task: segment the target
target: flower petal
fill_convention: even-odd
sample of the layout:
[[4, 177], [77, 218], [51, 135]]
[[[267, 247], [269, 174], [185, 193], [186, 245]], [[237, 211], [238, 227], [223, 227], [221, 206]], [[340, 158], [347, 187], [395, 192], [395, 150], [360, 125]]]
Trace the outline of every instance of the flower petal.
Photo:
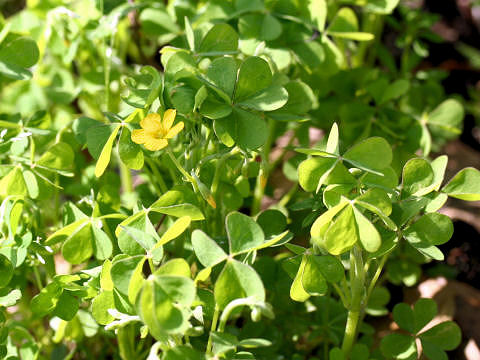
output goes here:
[[179, 132], [183, 130], [184, 126], [184, 122], [179, 122], [173, 127], [169, 130], [165, 137], [166, 139], [170, 139], [176, 136]]
[[176, 116], [176, 110], [174, 109], [169, 109], [165, 111], [163, 118], [163, 128], [164, 128], [166, 132], [168, 132], [172, 126]]
[[140, 122], [141, 127], [146, 131], [150, 133], [157, 133], [161, 132], [163, 128], [162, 129], [161, 117], [159, 114], [154, 113], [150, 114], [149, 114], [143, 119]]
[[139, 144], [143, 144], [147, 141], [147, 137], [148, 137], [145, 130], [143, 129], [136, 129], [132, 131], [131, 136], [131, 140], [136, 143]]
[[156, 151], [160, 150], [164, 148], [168, 145], [168, 141], [165, 139], [156, 139], [152, 137], [149, 137], [147, 141], [146, 141], [144, 145], [146, 149], [152, 151]]

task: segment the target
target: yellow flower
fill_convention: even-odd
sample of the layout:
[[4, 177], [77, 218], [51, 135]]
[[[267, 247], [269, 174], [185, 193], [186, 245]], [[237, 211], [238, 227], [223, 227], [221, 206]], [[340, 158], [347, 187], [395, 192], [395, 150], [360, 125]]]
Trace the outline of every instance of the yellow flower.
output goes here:
[[145, 148], [151, 151], [157, 151], [165, 148], [168, 144], [168, 140], [176, 136], [184, 127], [184, 123], [180, 122], [172, 127], [176, 114], [176, 110], [172, 109], [169, 109], [164, 112], [163, 121], [160, 114], [150, 114], [140, 121], [141, 129], [133, 130], [131, 137], [132, 141], [138, 144], [143, 144]]

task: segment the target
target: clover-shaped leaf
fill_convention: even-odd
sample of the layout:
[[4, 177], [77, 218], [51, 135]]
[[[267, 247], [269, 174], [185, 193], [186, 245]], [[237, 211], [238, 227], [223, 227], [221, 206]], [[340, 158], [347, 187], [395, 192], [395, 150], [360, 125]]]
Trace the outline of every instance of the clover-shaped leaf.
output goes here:
[[20, 37], [4, 45], [0, 46], [0, 74], [8, 78], [16, 80], [24, 80], [32, 78], [32, 73], [27, 69], [31, 67], [38, 61], [39, 55], [39, 50], [37, 44], [32, 39]]
[[176, 217], [188, 216], [193, 221], [203, 220], [204, 216], [198, 206], [198, 202], [193, 192], [190, 187], [183, 185], [175, 186], [170, 190], [165, 193], [149, 207], [150, 211]]
[[419, 299], [412, 310], [409, 305], [402, 303], [396, 305], [393, 310], [394, 319], [401, 329], [405, 330], [412, 335], [394, 333], [388, 335], [382, 339], [380, 348], [383, 354], [389, 358], [400, 359], [416, 359], [418, 355], [415, 340], [417, 337], [421, 342], [424, 355], [429, 359], [433, 360], [442, 359], [447, 359], [446, 351], [455, 349], [460, 344], [461, 338], [461, 332], [459, 327], [452, 321], [446, 321], [438, 324], [422, 332], [420, 331], [437, 315], [437, 308], [435, 302], [430, 299]]
[[[335, 123], [331, 130], [328, 140], [326, 149], [306, 149], [300, 148], [295, 151], [315, 156], [302, 162], [298, 168], [299, 180], [300, 185], [307, 191], [314, 191], [318, 192], [322, 185], [335, 184], [353, 184], [357, 181], [348, 171], [343, 162], [345, 162], [368, 173], [383, 176], [382, 170], [388, 167], [392, 160], [392, 151], [390, 146], [385, 139], [378, 137], [369, 138], [355, 145], [347, 151], [341, 156], [338, 153], [338, 129]], [[381, 153], [383, 156], [371, 156], [372, 153]]]
[[184, 332], [188, 327], [188, 320], [191, 314], [190, 308], [195, 298], [196, 290], [193, 281], [186, 277], [171, 275], [151, 275], [144, 283], [138, 295], [136, 302], [137, 312], [142, 320], [148, 327], [150, 332], [156, 339], [161, 341], [165, 339], [168, 334], [176, 334]]
[[480, 171], [474, 168], [468, 167], [458, 172], [450, 181], [447, 185], [442, 188], [442, 191], [448, 195], [448, 196], [468, 201], [475, 201], [480, 200]]
[[349, 203], [348, 199], [342, 198], [338, 205], [331, 208], [316, 219], [312, 226], [311, 231], [312, 240], [317, 244], [326, 249], [331, 255], [338, 255], [350, 250], [359, 241], [367, 251], [372, 253], [378, 250], [381, 244], [381, 237], [376, 228], [357, 206], [355, 202]]
[[222, 271], [216, 281], [214, 290], [215, 300], [218, 306], [223, 309], [232, 301], [236, 299], [250, 297], [256, 301], [265, 301], [265, 290], [262, 282], [259, 276], [251, 266], [233, 259], [228, 260]]
[[[199, 76], [200, 80], [205, 83], [209, 90], [210, 95], [203, 101], [200, 107], [200, 114], [215, 120], [214, 127], [218, 138], [227, 146], [231, 146], [235, 143], [242, 147], [249, 149], [256, 149], [266, 141], [267, 128], [264, 119], [256, 112], [262, 112], [277, 110], [286, 104], [288, 99], [288, 93], [285, 88], [273, 82], [273, 76], [268, 63], [263, 58], [252, 56], [245, 59], [238, 69], [234, 59], [227, 57], [215, 59], [210, 65], [205, 76]], [[226, 118], [229, 114], [233, 118]]]
[[225, 260], [228, 256], [222, 248], [212, 239], [202, 231], [197, 229], [192, 234], [192, 244], [195, 254], [202, 265], [208, 268], [214, 266], [219, 263]]
[[[259, 250], [277, 244], [285, 238], [288, 232], [288, 230], [274, 236], [266, 241], [265, 236], [261, 226], [248, 216], [237, 212], [232, 212], [226, 216], [226, 225], [229, 247], [229, 252], [230, 256], [237, 256], [242, 254]], [[195, 253], [201, 264], [208, 268], [216, 265], [228, 258], [228, 256], [222, 248], [210, 237], [200, 230], [195, 230], [192, 235], [192, 245]]]
[[404, 236], [410, 244], [423, 254], [428, 257], [438, 260], [443, 260], [443, 253], [434, 245], [440, 245], [448, 241], [453, 234], [453, 224], [450, 218], [445, 215], [437, 213], [429, 213], [424, 215], [418, 220], [407, 228], [404, 232]]

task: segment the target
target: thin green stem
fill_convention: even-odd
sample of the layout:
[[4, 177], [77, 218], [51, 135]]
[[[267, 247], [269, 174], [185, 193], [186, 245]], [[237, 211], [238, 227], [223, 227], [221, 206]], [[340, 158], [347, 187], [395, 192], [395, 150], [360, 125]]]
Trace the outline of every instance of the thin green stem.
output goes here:
[[35, 143], [32, 135], [30, 138], [30, 161], [31, 165], [33, 165], [35, 158]]
[[212, 343], [213, 339], [212, 338], [212, 334], [216, 329], [218, 321], [220, 314], [220, 308], [216, 304], [214, 312], [208, 340], [206, 351], [207, 354], [210, 355], [212, 354]]
[[122, 188], [124, 193], [129, 193], [133, 192], [133, 185], [131, 173], [130, 169], [119, 159], [120, 168], [120, 172]]
[[39, 275], [38, 267], [36, 266], [34, 266], [32, 267], [35, 281], [35, 283], [39, 291], [41, 291], [43, 288], [43, 286], [40, 274]]
[[[147, 164], [150, 169], [152, 176], [152, 180], [151, 178], [152, 183], [158, 192], [159, 191], [161, 195], [162, 194], [168, 191], [168, 189], [162, 175], [158, 169], [155, 163], [150, 159], [146, 159]], [[157, 184], [158, 181], [158, 186]]]
[[227, 322], [230, 316], [235, 309], [242, 306], [251, 305], [252, 303], [252, 299], [250, 298], [240, 298], [232, 301], [226, 306], [221, 315], [218, 327], [218, 332], [224, 332], [226, 325]]
[[264, 195], [266, 185], [268, 180], [269, 172], [269, 165], [268, 165], [271, 148], [275, 139], [276, 123], [274, 119], [269, 119], [269, 135], [261, 153], [262, 163], [260, 168], [260, 172], [257, 178], [251, 210], [251, 215], [256, 215], [260, 211], [261, 207], [261, 201]]
[[351, 299], [342, 347], [343, 352], [348, 359], [352, 347], [356, 339], [360, 316], [360, 312], [362, 311], [362, 303], [364, 292], [365, 280], [365, 276], [362, 253], [359, 247], [355, 246], [350, 252], [350, 262], [351, 266], [349, 271], [351, 288]]
[[357, 328], [359, 320], [360, 311], [354, 311], [350, 310], [348, 313], [347, 321], [346, 325], [344, 338], [342, 346], [342, 349], [348, 360], [351, 349], [356, 338], [357, 332]]
[[298, 184], [296, 182], [290, 189], [280, 200], [278, 204], [278, 205], [283, 207], [286, 206], [293, 196], [297, 192], [298, 188]]
[[332, 283], [333, 286], [335, 290], [339, 296], [341, 300], [343, 305], [347, 308], [349, 307], [349, 303], [345, 295], [341, 289], [336, 283]]
[[170, 148], [166, 147], [166, 152], [176, 167], [180, 172], [187, 180], [187, 181], [191, 182], [195, 189], [197, 186], [195, 179], [189, 174], [188, 173], [178, 161], [173, 153]]
[[369, 304], [368, 303], [368, 301], [379, 278], [387, 259], [390, 253], [386, 253], [381, 259], [378, 265], [374, 275], [371, 280], [367, 290], [366, 299], [365, 303]]

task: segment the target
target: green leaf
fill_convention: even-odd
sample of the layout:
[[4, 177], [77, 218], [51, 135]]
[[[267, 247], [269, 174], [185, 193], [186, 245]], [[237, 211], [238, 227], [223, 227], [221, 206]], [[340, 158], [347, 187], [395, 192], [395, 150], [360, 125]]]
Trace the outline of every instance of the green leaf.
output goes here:
[[307, 261], [307, 256], [303, 254], [301, 262], [292, 284], [290, 288], [290, 297], [295, 301], [299, 302], [303, 302], [307, 300], [311, 295], [304, 289], [303, 284], [303, 280], [302, 282], [303, 275]]
[[440, 245], [445, 243], [450, 240], [450, 239], [453, 234], [453, 224], [451, 220], [448, 216], [438, 213], [429, 213], [424, 215], [418, 220], [407, 228], [403, 235], [414, 247], [423, 247], [426, 245]]
[[213, 345], [212, 350], [213, 350], [213, 354], [217, 356], [217, 357], [225, 354], [232, 351], [235, 351], [238, 344], [238, 339], [234, 335], [230, 334], [217, 332], [216, 331], [211, 333], [211, 336]]
[[74, 162], [74, 154], [72, 148], [67, 144], [62, 142], [58, 142], [49, 148], [41, 157], [36, 164], [43, 166], [54, 169], [65, 170], [72, 169]]
[[408, 331], [409, 333], [416, 334], [416, 329], [415, 316], [414, 312], [408, 304], [404, 303], [398, 303], [393, 309], [393, 316], [396, 323], [404, 330]]
[[420, 298], [415, 304], [413, 309], [415, 320], [415, 326], [414, 333], [418, 333], [421, 330], [436, 316], [437, 312], [437, 305], [435, 301], [431, 299], [425, 298]]
[[319, 186], [323, 185], [328, 183], [327, 179], [330, 174], [338, 162], [336, 158], [315, 157], [306, 160], [301, 163], [298, 168], [298, 178], [300, 186], [307, 192], [313, 192], [317, 190]]
[[328, 229], [325, 234], [325, 240], [323, 244], [328, 252], [333, 255], [339, 255], [351, 249], [358, 240], [357, 227], [354, 211], [352, 206], [347, 206], [338, 216], [333, 223]]
[[16, 65], [13, 63], [4, 62], [0, 59], [0, 74], [1, 74], [9, 78], [16, 80], [27, 80], [32, 78], [32, 73], [28, 70]]
[[345, 356], [343, 352], [340, 348], [336, 347], [330, 350], [328, 359], [331, 360], [345, 360]]
[[129, 130], [125, 127], [123, 127], [119, 140], [118, 145], [118, 151], [120, 158], [125, 165], [131, 169], [139, 170], [143, 167], [144, 161], [144, 155], [142, 151], [140, 146], [134, 143], [131, 139], [131, 134]]
[[[268, 135], [268, 128], [266, 122], [259, 116], [250, 112], [235, 107], [230, 117], [219, 119], [215, 121], [215, 130], [218, 136], [218, 127], [221, 127], [237, 145], [245, 149], [253, 150], [256, 149], [264, 144]], [[223, 141], [223, 137], [219, 139]]]
[[190, 226], [191, 222], [191, 218], [188, 216], [183, 216], [175, 221], [165, 232], [162, 236], [159, 241], [155, 246], [156, 247], [163, 245], [173, 240], [183, 234], [186, 229]]
[[224, 56], [216, 59], [212, 61], [207, 70], [206, 76], [213, 84], [224, 92], [228, 99], [232, 99], [236, 81], [237, 77], [237, 66], [235, 61], [232, 57], [228, 57]]
[[305, 291], [310, 295], [316, 296], [320, 296], [325, 295], [328, 289], [327, 282], [323, 275], [323, 271], [321, 269], [321, 263], [317, 261], [317, 257], [313, 255], [306, 255], [306, 261], [301, 278], [302, 286]]
[[447, 351], [455, 349], [459, 345], [461, 341], [461, 331], [458, 325], [452, 321], [447, 321], [437, 325], [430, 329], [420, 334], [419, 337], [423, 343], [424, 341], [436, 346], [437, 346], [443, 350], [447, 350]]
[[395, 231], [396, 227], [395, 223], [388, 217], [392, 212], [392, 206], [390, 198], [386, 192], [377, 188], [373, 188], [375, 189], [370, 189], [355, 199], [355, 204], [364, 208], [372, 212], [380, 217], [389, 228]]
[[71, 321], [77, 313], [79, 307], [79, 303], [77, 299], [68, 291], [63, 291], [63, 292], [58, 299], [57, 303], [52, 315], [56, 316], [65, 321]]
[[5, 197], [11, 195], [15, 195], [24, 196], [28, 194], [28, 189], [21, 171], [20, 164], [10, 171], [7, 175], [3, 176], [0, 180], [0, 198]]
[[368, 305], [366, 309], [366, 313], [372, 316], [382, 316], [386, 315], [390, 312], [386, 307], [390, 300], [390, 294], [388, 290], [384, 287], [375, 287], [371, 293], [368, 301]]
[[200, 262], [204, 267], [211, 267], [225, 260], [228, 256], [218, 244], [212, 239], [202, 231], [197, 229], [192, 234], [192, 244], [195, 254]]
[[373, 224], [358, 210], [353, 206], [354, 217], [357, 225], [358, 237], [361, 243], [365, 250], [369, 252], [373, 252], [377, 251], [380, 247], [381, 243], [381, 239], [380, 235]]
[[261, 41], [270, 41], [276, 39], [281, 35], [282, 31], [282, 25], [275, 17], [268, 13], [264, 15], [256, 13], [258, 14], [248, 14], [240, 17], [238, 24], [238, 28], [242, 39], [257, 39]]
[[92, 224], [91, 228], [93, 240], [93, 252], [95, 256], [98, 260], [103, 260], [109, 258], [112, 254], [113, 250], [113, 246], [111, 241], [108, 235], [102, 230], [98, 227], [98, 220], [96, 224]]
[[138, 265], [143, 263], [146, 260], [144, 256], [137, 255], [139, 256], [128, 257], [124, 257], [118, 260], [114, 259], [110, 273], [114, 285], [118, 292], [123, 295], [128, 296], [130, 282]]
[[247, 338], [249, 339], [244, 339], [239, 342], [239, 346], [247, 348], [255, 348], [272, 346], [272, 342], [266, 339], [258, 338]]
[[433, 360], [448, 360], [448, 356], [447, 356], [446, 352], [437, 346], [428, 342], [429, 341], [422, 341], [422, 348], [424, 356], [428, 359]]
[[2, 288], [6, 287], [11, 280], [13, 276], [13, 273], [14, 269], [12, 264], [8, 258], [2, 254], [0, 254], [0, 288]]
[[146, 280], [136, 301], [137, 312], [142, 320], [148, 327], [150, 332], [157, 340], [161, 341], [165, 339], [168, 334], [174, 334], [181, 333], [187, 330], [188, 324], [189, 313], [187, 309], [193, 301], [195, 296], [195, 287], [192, 280], [184, 277], [168, 275], [163, 275], [159, 276], [151, 276]]
[[141, 12], [139, 19], [142, 29], [146, 34], [156, 36], [167, 33], [178, 33], [180, 30], [177, 24], [173, 20], [165, 9], [159, 8], [154, 8], [148, 7]]
[[400, 0], [370, 0], [365, 7], [366, 10], [372, 12], [379, 14], [389, 14], [393, 12], [393, 11], [397, 6], [400, 2]]
[[381, 99], [380, 104], [383, 104], [387, 102], [398, 98], [406, 94], [408, 91], [410, 87], [410, 82], [407, 80], [403, 79], [399, 79], [388, 85], [382, 94], [382, 98]]
[[275, 235], [282, 233], [286, 229], [287, 225], [287, 220], [285, 215], [281, 211], [274, 209], [267, 209], [259, 214], [256, 221], [261, 227], [267, 239]]
[[232, 301], [239, 298], [252, 297], [256, 302], [265, 301], [265, 290], [262, 282], [259, 276], [251, 266], [232, 259], [227, 262], [215, 283], [214, 294], [217, 305], [222, 309]]
[[329, 34], [337, 38], [342, 38], [357, 41], [370, 41], [374, 39], [375, 37], [373, 34], [365, 32], [329, 32]]
[[311, 20], [319, 32], [323, 32], [325, 28], [325, 24], [327, 16], [327, 0], [308, 0], [307, 5]]
[[197, 351], [188, 346], [180, 345], [181, 346], [176, 346], [167, 350], [162, 359], [163, 360], [186, 360], [184, 359], [193, 360], [206, 360], [205, 356]]
[[343, 265], [338, 258], [330, 255], [324, 255], [322, 256], [315, 256], [314, 261], [318, 264], [318, 268], [325, 279], [329, 282], [334, 283], [338, 282], [342, 280], [344, 276], [344, 269]]
[[264, 242], [265, 238], [262, 228], [254, 220], [248, 216], [237, 212], [232, 212], [226, 216], [226, 227], [229, 245], [230, 254], [241, 254], [250, 251]]
[[480, 200], [480, 171], [474, 168], [465, 168], [458, 172], [442, 190], [444, 192], [449, 196], [463, 200], [470, 201], [476, 201]]
[[197, 205], [197, 201], [193, 192], [189, 186], [178, 186], [168, 191], [163, 195], [149, 207], [150, 211], [177, 217], [188, 216], [194, 221], [203, 220], [205, 218]]
[[139, 255], [143, 254], [147, 251], [151, 250], [160, 239], [155, 229], [148, 216], [148, 211], [143, 210], [122, 221], [117, 227], [115, 233], [118, 239], [118, 245], [122, 252], [129, 255]]
[[15, 305], [17, 302], [22, 296], [21, 290], [15, 289], [11, 291], [8, 294], [0, 296], [0, 307], [9, 307]]
[[110, 161], [111, 154], [113, 143], [117, 135], [119, 130], [122, 126], [121, 125], [117, 125], [114, 129], [112, 133], [110, 135], [101, 152], [96, 164], [95, 171], [95, 175], [96, 177], [100, 177], [104, 172]]
[[393, 333], [386, 336], [381, 340], [380, 348], [382, 353], [387, 357], [390, 358], [406, 360], [415, 360], [417, 357], [417, 348], [415, 343], [415, 339], [411, 336], [397, 333]]
[[330, 24], [328, 28], [328, 33], [335, 32], [357, 32], [359, 27], [358, 26], [358, 20], [355, 13], [351, 8], [347, 7], [343, 7], [338, 11]]
[[80, 226], [84, 226], [84, 225], [88, 220], [88, 218], [80, 218], [80, 219], [58, 230], [54, 233], [49, 236], [45, 242], [46, 245], [50, 246], [60, 242], [62, 242], [69, 238]]
[[420, 196], [425, 195], [433, 190], [430, 186], [434, 180], [434, 173], [431, 165], [425, 159], [415, 158], [408, 161], [405, 165], [403, 169], [402, 179], [403, 179], [402, 186], [403, 184], [403, 193], [405, 197], [414, 196]]
[[282, 87], [276, 86], [271, 86], [254, 96], [244, 100], [238, 103], [238, 105], [260, 111], [271, 111], [276, 110], [280, 108], [286, 104], [288, 99], [288, 93], [286, 89]]
[[175, 275], [184, 277], [191, 278], [191, 271], [190, 266], [185, 259], [181, 258], [176, 258], [168, 261], [155, 271], [154, 275]]
[[310, 231], [312, 238], [314, 242], [320, 245], [327, 230], [333, 219], [348, 203], [347, 199], [342, 198], [339, 204], [333, 207], [328, 210], [315, 220], [312, 226]]
[[80, 225], [76, 226], [71, 234], [67, 238], [63, 244], [62, 249], [62, 254], [65, 259], [72, 264], [79, 264], [91, 257], [93, 253], [93, 248], [92, 229], [91, 231], [92, 223], [83, 221]]
[[23, 176], [25, 184], [27, 188], [29, 197], [33, 199], [34, 199], [38, 198], [39, 194], [40, 194], [38, 181], [34, 173], [28, 169], [23, 171]]
[[193, 53], [195, 50], [195, 37], [194, 32], [191, 25], [189, 20], [187, 16], [184, 16], [185, 30], [185, 34], [189, 48]]
[[427, 120], [427, 124], [434, 130], [438, 130], [442, 132], [450, 135], [449, 138], [455, 137], [461, 134], [463, 125], [464, 111], [462, 104], [456, 100], [452, 99], [448, 99], [443, 102], [432, 111], [428, 116]]
[[39, 316], [44, 316], [50, 312], [54, 309], [63, 290], [57, 282], [51, 282], [45, 287], [40, 291], [40, 293], [33, 297], [31, 302], [30, 307], [33, 313]]
[[212, 27], [205, 36], [202, 41], [200, 45], [199, 52], [204, 54], [213, 53], [231, 53], [237, 51], [238, 47], [238, 35], [234, 29], [230, 25], [226, 24], [217, 24]]
[[94, 119], [88, 117], [82, 116], [78, 118], [73, 122], [72, 129], [75, 135], [75, 139], [77, 140], [79, 144], [83, 144], [82, 145], [87, 143], [87, 135], [88, 131], [91, 127], [104, 125], [102, 123]]
[[258, 93], [262, 90], [270, 86], [272, 81], [272, 73], [268, 64], [265, 60], [259, 57], [252, 56], [247, 58], [241, 65], [238, 74], [238, 78], [235, 93], [235, 101], [240, 102]]
[[[10, 42], [5, 46], [0, 49], [0, 67], [0, 72], [9, 77], [17, 79], [21, 79], [25, 78], [25, 74], [30, 73], [24, 68], [29, 68], [36, 64], [39, 58], [39, 50], [36, 43], [32, 39], [20, 37]], [[3, 66], [6, 68], [4, 72]], [[13, 70], [13, 73], [8, 72]]]
[[327, 140], [327, 144], [325, 150], [327, 153], [331, 153], [337, 155], [339, 155], [339, 132], [337, 123], [334, 123], [331, 129]]
[[279, 109], [268, 115], [271, 116], [286, 114], [297, 114], [301, 115], [305, 114], [313, 108], [317, 101], [315, 96], [312, 90], [308, 85], [301, 81], [295, 80], [296, 81], [291, 81], [284, 85], [284, 87], [288, 94], [288, 100], [286, 104]]
[[[357, 167], [375, 170], [381, 170], [389, 166], [392, 161], [392, 151], [388, 142], [384, 139], [380, 137], [371, 137], [355, 145], [346, 152], [343, 157], [346, 161]], [[374, 154], [382, 154], [382, 156], [374, 156]]]
[[102, 270], [100, 274], [100, 285], [102, 290], [110, 291], [113, 290], [114, 285], [111, 276], [111, 272], [112, 262], [109, 260], [105, 260], [102, 266]]
[[115, 309], [114, 297], [112, 291], [102, 291], [99, 295], [95, 297], [92, 303], [92, 315], [97, 323], [101, 325], [106, 325], [115, 320], [115, 318], [107, 312], [110, 309]]

